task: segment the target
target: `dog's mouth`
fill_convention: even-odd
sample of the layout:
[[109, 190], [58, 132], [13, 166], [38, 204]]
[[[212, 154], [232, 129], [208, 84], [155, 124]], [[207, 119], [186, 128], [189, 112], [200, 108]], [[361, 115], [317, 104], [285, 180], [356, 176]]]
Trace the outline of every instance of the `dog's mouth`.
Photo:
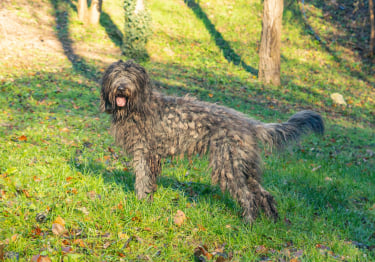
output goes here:
[[129, 99], [131, 95], [131, 93], [130, 89], [123, 86], [121, 86], [117, 89], [115, 98], [116, 106], [120, 108], [121, 108], [125, 107], [128, 103]]
[[127, 103], [127, 97], [123, 96], [116, 96], [116, 105], [119, 107], [125, 107]]

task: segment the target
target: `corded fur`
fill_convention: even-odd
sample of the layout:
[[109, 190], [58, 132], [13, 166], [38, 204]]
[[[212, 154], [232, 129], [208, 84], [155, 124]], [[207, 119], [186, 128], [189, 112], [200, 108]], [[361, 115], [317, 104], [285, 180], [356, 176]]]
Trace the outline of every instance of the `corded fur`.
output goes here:
[[[112, 117], [112, 130], [116, 140], [133, 158], [133, 166], [136, 177], [135, 190], [139, 199], [151, 197], [156, 188], [156, 178], [161, 169], [161, 159], [167, 156], [201, 154], [208, 152], [213, 183], [218, 184], [223, 191], [228, 190], [233, 197], [237, 200], [243, 209], [243, 216], [246, 221], [251, 222], [256, 218], [259, 209], [263, 209], [267, 215], [276, 219], [278, 215], [274, 199], [261, 185], [261, 163], [260, 150], [257, 145], [259, 141], [271, 147], [282, 148], [285, 144], [298, 139], [302, 135], [311, 131], [322, 135], [324, 131], [323, 121], [320, 115], [312, 111], [301, 111], [292, 116], [287, 122], [266, 124], [248, 117], [241, 113], [223, 106], [200, 101], [190, 97], [182, 97], [166, 96], [153, 90], [150, 80], [144, 68], [132, 61], [123, 62], [121, 60], [112, 64], [105, 72], [102, 83], [101, 96], [101, 110], [110, 113]], [[119, 106], [115, 103], [117, 98], [126, 101], [125, 106]]]

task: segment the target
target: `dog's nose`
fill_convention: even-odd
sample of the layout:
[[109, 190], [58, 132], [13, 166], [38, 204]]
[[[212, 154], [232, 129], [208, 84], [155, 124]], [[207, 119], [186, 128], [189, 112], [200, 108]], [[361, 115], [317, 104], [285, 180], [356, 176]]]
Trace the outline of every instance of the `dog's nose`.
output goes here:
[[118, 89], [118, 91], [124, 91], [125, 89], [125, 87], [123, 86], [119, 86]]

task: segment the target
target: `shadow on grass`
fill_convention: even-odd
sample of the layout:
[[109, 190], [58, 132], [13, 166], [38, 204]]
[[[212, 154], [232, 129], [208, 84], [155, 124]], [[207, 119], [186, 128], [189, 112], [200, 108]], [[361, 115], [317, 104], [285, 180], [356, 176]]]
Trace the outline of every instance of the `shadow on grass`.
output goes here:
[[[75, 71], [81, 74], [88, 79], [98, 82], [100, 79], [100, 74], [95, 67], [87, 63], [84, 58], [75, 53], [73, 46], [73, 41], [71, 38], [69, 30], [69, 18], [68, 14], [69, 8], [76, 10], [76, 8], [70, 0], [50, 0], [51, 3], [54, 9], [54, 15], [56, 19], [56, 26], [57, 36], [63, 47], [64, 53], [71, 63]], [[123, 36], [121, 32], [114, 23], [110, 16], [106, 13], [102, 11], [100, 19], [100, 23], [105, 29], [109, 37], [113, 42], [116, 46], [121, 47], [122, 43], [122, 38]]]
[[102, 11], [100, 18], [100, 23], [105, 29], [107, 34], [112, 41], [117, 47], [121, 47], [122, 45], [123, 34], [122, 33], [119, 29], [114, 23], [110, 16], [106, 13]]
[[210, 20], [207, 15], [202, 9], [199, 4], [199, 1], [193, 0], [184, 0], [188, 7], [193, 11], [197, 18], [201, 19], [205, 26], [207, 30], [211, 35], [215, 41], [216, 45], [221, 49], [225, 58], [228, 62], [232, 62], [233, 64], [242, 66], [246, 71], [254, 75], [258, 75], [258, 70], [246, 64], [242, 59], [233, 49], [230, 45], [223, 37], [221, 33], [217, 31], [214, 24]]
[[[165, 175], [164, 173], [170, 173], [171, 169], [172, 168], [164, 167], [162, 171], [163, 173], [157, 178], [157, 183], [158, 187], [162, 186], [162, 187], [171, 189], [180, 193], [178, 194], [186, 197], [187, 201], [194, 203], [205, 202], [219, 202], [224, 203], [226, 207], [234, 212], [240, 208], [233, 199], [226, 193], [222, 193], [219, 187], [206, 183], [190, 181], [180, 181], [172, 175]], [[80, 150], [76, 150], [76, 156], [70, 160], [70, 166], [83, 174], [101, 174], [104, 182], [110, 184], [114, 183], [121, 188], [124, 192], [128, 192], [132, 194], [135, 194], [134, 188], [135, 176], [128, 162], [122, 162], [123, 166], [122, 170], [118, 168], [108, 169], [106, 163], [94, 161], [95, 160], [86, 160], [80, 161], [79, 158], [85, 154]], [[114, 161], [121, 161], [121, 156], [120, 159]]]
[[[303, 25], [305, 33], [311, 36], [312, 41], [317, 41], [333, 58], [336, 62], [340, 64], [340, 68], [352, 77], [365, 81], [369, 85], [373, 87], [375, 86], [369, 78], [368, 75], [372, 70], [371, 69], [372, 65], [370, 59], [364, 59], [367, 48], [358, 43], [362, 43], [369, 37], [363, 37], [364, 31], [369, 31], [369, 27], [363, 26], [360, 31], [356, 25], [355, 28], [345, 28], [345, 23], [350, 27], [357, 24], [353, 23], [357, 18], [353, 17], [357, 11], [353, 10], [355, 5], [354, 1], [345, 1], [341, 2], [338, 9], [337, 4], [327, 1], [318, 1], [314, 0], [311, 4], [317, 8], [322, 10], [324, 17], [331, 17], [329, 22], [332, 28], [337, 28], [336, 33], [332, 33], [329, 37], [325, 38], [314, 26], [309, 23], [303, 12], [299, 7], [297, 2], [289, 5], [288, 10], [295, 14], [292, 16], [296, 24]], [[341, 56], [331, 48], [330, 44], [337, 44], [350, 49], [350, 51], [358, 51], [362, 54], [359, 57], [365, 65], [358, 69], [353, 65], [353, 61], [349, 61]], [[352, 41], [352, 39], [362, 39], [355, 45]], [[360, 7], [358, 12], [363, 12]], [[335, 16], [335, 20], [331, 18]]]
[[69, 30], [69, 26], [68, 7], [71, 1], [67, 0], [50, 0], [53, 6], [54, 10], [54, 15], [56, 19], [56, 24], [57, 36], [63, 47], [64, 53], [71, 63], [75, 71], [80, 73], [87, 78], [91, 80], [97, 81], [99, 80], [97, 71], [94, 67], [89, 65], [83, 58], [76, 54], [73, 48], [73, 41], [70, 36]]

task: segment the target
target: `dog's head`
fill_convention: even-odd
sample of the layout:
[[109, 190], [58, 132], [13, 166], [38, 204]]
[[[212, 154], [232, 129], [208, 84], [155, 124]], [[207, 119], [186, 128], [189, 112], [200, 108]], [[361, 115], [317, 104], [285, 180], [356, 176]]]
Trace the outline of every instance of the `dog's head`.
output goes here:
[[150, 80], [145, 69], [141, 66], [137, 64], [132, 60], [125, 62], [119, 60], [109, 66], [105, 72], [102, 80], [101, 97], [101, 101], [100, 108], [102, 112], [106, 112], [118, 117], [124, 117], [133, 112], [140, 113], [144, 112], [144, 108], [149, 99], [151, 92]]

